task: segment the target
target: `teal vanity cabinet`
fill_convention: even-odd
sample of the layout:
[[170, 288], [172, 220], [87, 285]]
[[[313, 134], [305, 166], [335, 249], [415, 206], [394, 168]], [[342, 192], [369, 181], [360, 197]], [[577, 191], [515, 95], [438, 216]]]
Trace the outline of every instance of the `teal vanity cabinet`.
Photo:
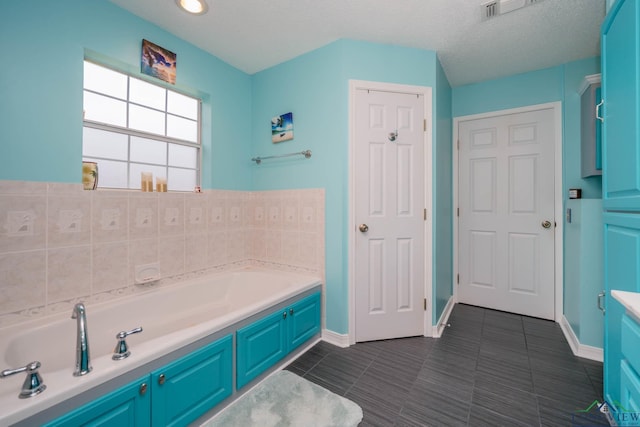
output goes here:
[[232, 394], [232, 350], [232, 336], [229, 335], [151, 373], [152, 398], [151, 407], [151, 425], [159, 427], [172, 426], [183, 426], [187, 425]]
[[640, 324], [626, 313], [622, 319], [622, 333], [621, 331], [622, 343], [621, 376], [621, 389], [620, 404], [629, 415], [635, 414], [640, 415], [640, 358], [639, 354], [640, 344]]
[[83, 425], [90, 425], [94, 427], [133, 427], [150, 425], [150, 412], [151, 394], [147, 375], [125, 386], [73, 411], [45, 425], [45, 427], [75, 427]]
[[232, 334], [207, 345], [135, 381], [77, 409], [47, 424], [46, 427], [74, 427], [85, 425], [110, 427], [177, 426], [186, 426], [232, 394], [233, 356]]
[[[610, 296], [612, 290], [640, 292], [640, 140], [638, 130], [640, 123], [640, 75], [638, 67], [640, 41], [638, 37], [640, 30], [640, 3], [636, 0], [616, 0], [602, 25], [602, 95], [604, 102], [602, 113], [604, 117], [603, 128], [603, 195], [605, 295], [604, 396], [608, 403], [615, 406], [624, 400], [621, 392], [623, 385], [628, 386], [626, 371], [628, 366], [624, 364], [622, 322], [625, 311], [621, 304]], [[640, 354], [636, 352], [632, 357], [639, 358]]]
[[290, 352], [312, 337], [320, 331], [320, 291], [302, 299], [283, 309], [270, 314], [238, 330], [236, 336], [236, 390], [241, 388], [283, 358]]

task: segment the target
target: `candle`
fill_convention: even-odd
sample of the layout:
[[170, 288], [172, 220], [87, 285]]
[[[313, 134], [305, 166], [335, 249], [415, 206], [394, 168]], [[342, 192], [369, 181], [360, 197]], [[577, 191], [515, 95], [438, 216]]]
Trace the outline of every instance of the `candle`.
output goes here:
[[144, 192], [152, 192], [153, 190], [153, 174], [150, 172], [141, 172], [141, 190]]
[[156, 191], [159, 192], [166, 192], [167, 190], [167, 183], [166, 178], [162, 177], [157, 177], [156, 180]]

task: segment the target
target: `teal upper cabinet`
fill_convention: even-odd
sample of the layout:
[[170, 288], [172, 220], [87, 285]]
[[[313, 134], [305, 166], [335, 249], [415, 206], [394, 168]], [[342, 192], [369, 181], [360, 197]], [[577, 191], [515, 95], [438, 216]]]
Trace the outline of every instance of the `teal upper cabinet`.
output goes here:
[[604, 100], [603, 174], [603, 206], [605, 210], [640, 210], [640, 145], [638, 129], [639, 123], [639, 85], [638, 52], [640, 43], [638, 39], [640, 4], [634, 0], [617, 0], [602, 26], [602, 77], [603, 81], [602, 96]]

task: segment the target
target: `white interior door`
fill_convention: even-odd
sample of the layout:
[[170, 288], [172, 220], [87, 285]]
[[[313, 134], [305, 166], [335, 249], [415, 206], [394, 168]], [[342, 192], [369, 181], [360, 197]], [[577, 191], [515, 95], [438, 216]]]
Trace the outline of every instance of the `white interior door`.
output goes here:
[[424, 95], [364, 90], [358, 89], [355, 98], [355, 216], [356, 220], [355, 253], [355, 341], [364, 341], [420, 335], [424, 335], [424, 242], [425, 224], [423, 214], [425, 205], [424, 136]]
[[459, 274], [458, 300], [464, 303], [547, 319], [554, 319], [555, 308], [554, 253], [555, 224], [554, 217], [554, 149], [555, 119], [553, 108], [460, 122], [458, 127], [459, 143], [459, 258], [458, 262]]

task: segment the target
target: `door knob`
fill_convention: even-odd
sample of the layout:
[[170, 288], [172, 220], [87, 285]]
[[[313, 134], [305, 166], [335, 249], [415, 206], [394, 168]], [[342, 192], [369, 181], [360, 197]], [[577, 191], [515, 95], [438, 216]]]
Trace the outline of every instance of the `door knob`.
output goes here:
[[544, 221], [543, 221], [541, 225], [542, 225], [543, 228], [548, 229], [551, 227], [551, 222], [547, 220], [546, 220]]
[[359, 230], [364, 233], [365, 232], [367, 232], [369, 228], [367, 224], [363, 224], [359, 225]]

